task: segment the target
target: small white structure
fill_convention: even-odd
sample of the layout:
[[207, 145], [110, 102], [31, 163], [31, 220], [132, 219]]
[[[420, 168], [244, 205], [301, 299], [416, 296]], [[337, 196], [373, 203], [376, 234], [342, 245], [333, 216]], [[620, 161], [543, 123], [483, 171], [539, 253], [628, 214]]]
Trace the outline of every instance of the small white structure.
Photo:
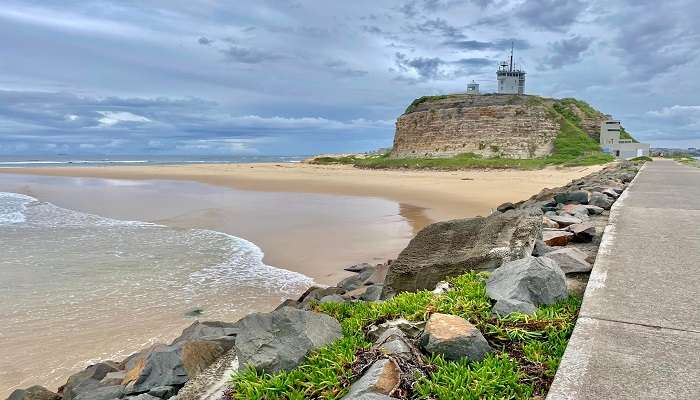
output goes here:
[[513, 67], [513, 45], [511, 48], [510, 62], [504, 61], [500, 63], [497, 73], [498, 89], [498, 94], [524, 94], [525, 80], [526, 71]]
[[620, 139], [621, 129], [620, 121], [610, 119], [605, 121], [601, 124], [600, 135], [600, 144], [604, 152], [610, 153], [619, 159], [627, 159], [644, 156], [649, 156], [650, 148], [650, 144], [637, 143], [630, 139]]
[[467, 85], [467, 89], [466, 94], [479, 95], [480, 93], [479, 88], [479, 84], [472, 80], [472, 82]]

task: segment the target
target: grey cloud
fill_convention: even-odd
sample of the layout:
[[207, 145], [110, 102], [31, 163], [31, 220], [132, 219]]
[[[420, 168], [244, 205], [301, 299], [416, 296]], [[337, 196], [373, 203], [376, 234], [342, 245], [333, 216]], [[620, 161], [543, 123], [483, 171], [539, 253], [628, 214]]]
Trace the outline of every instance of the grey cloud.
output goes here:
[[526, 39], [513, 39], [503, 39], [495, 41], [462, 40], [453, 40], [442, 42], [443, 45], [454, 48], [464, 50], [500, 50], [509, 49], [512, 43], [514, 48], [522, 50], [532, 47]]
[[[700, 39], [700, 27], [697, 23], [697, 19], [700, 15], [697, 9], [697, 4], [691, 3], [686, 7], [674, 8], [670, 6], [662, 12], [649, 14], [645, 8], [635, 10], [628, 15], [626, 19], [635, 22], [621, 24], [617, 35], [614, 41], [621, 59], [628, 70], [638, 77], [650, 78], [670, 71], [674, 68], [687, 64], [696, 59], [700, 54], [700, 49], [695, 45]], [[690, 17], [686, 20], [685, 13]]]
[[451, 25], [446, 20], [439, 18], [427, 20], [420, 24], [414, 25], [409, 29], [430, 34], [438, 34], [452, 41], [460, 40], [465, 38], [461, 28]]
[[540, 68], [547, 69], [557, 69], [570, 64], [581, 62], [583, 53], [589, 49], [589, 48], [593, 39], [579, 36], [572, 36], [572, 37], [549, 43], [548, 46], [549, 54], [543, 61]]
[[273, 61], [282, 58], [280, 55], [265, 52], [255, 49], [243, 47], [241, 46], [231, 45], [219, 51], [225, 56], [225, 60], [230, 62], [248, 64], [257, 64], [269, 61]]
[[581, 14], [586, 11], [587, 4], [579, 0], [529, 0], [524, 2], [516, 11], [516, 15], [527, 25], [537, 28], [554, 31], [566, 31], [570, 25], [574, 23]]
[[346, 78], [361, 77], [367, 75], [369, 71], [353, 68], [346, 62], [341, 60], [330, 60], [323, 64], [336, 76], [342, 78]]
[[457, 77], [472, 73], [476, 70], [493, 64], [493, 60], [482, 58], [465, 58], [454, 61], [447, 61], [437, 57], [424, 57], [408, 58], [404, 53], [395, 53], [395, 63], [400, 72], [415, 72], [418, 76], [418, 81], [423, 81], [453, 79]]
[[198, 43], [201, 45], [205, 45], [206, 46], [211, 45], [214, 41], [206, 37], [203, 36], [198, 39]]

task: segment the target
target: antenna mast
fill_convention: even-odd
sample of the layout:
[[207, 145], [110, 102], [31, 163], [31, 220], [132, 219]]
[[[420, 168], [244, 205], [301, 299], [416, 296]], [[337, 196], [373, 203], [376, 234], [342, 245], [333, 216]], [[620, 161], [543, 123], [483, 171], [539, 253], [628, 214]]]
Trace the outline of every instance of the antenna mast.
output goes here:
[[512, 72], [513, 70], [513, 57], [514, 41], [512, 41], [511, 44], [510, 64], [509, 68], [509, 72]]

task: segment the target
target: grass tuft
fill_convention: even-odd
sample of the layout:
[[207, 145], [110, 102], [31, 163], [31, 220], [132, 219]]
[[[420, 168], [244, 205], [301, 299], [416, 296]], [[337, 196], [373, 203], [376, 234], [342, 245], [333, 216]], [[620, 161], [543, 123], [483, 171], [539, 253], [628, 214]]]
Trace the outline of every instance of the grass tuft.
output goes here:
[[485, 284], [488, 274], [472, 272], [450, 279], [454, 290], [438, 295], [428, 291], [401, 294], [383, 302], [326, 303], [314, 305], [315, 311], [327, 313], [340, 321], [344, 337], [312, 354], [298, 367], [291, 371], [274, 374], [260, 373], [251, 369], [243, 370], [232, 377], [230, 397], [234, 399], [338, 399], [345, 395], [349, 387], [359, 376], [354, 376], [352, 367], [358, 354], [372, 346], [364, 336], [369, 325], [397, 318], [419, 321], [427, 320], [431, 313], [439, 312], [461, 316], [477, 326], [488, 340], [495, 352], [482, 361], [474, 362], [465, 359], [454, 362], [436, 356], [427, 358], [429, 374], [418, 378], [412, 397], [420, 399], [523, 399], [543, 397], [550, 384], [572, 331], [581, 301], [573, 296], [557, 304], [540, 307], [534, 315], [513, 314], [502, 318], [490, 316], [491, 302], [486, 294]]

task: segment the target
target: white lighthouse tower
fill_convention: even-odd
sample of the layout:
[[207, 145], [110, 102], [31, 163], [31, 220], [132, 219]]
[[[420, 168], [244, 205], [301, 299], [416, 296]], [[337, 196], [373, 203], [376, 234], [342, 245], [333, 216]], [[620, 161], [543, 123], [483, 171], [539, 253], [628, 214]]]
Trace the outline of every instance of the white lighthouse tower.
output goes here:
[[501, 62], [497, 71], [498, 89], [498, 94], [524, 94], [525, 80], [526, 71], [513, 67], [513, 45], [512, 43], [510, 58], [509, 62], [505, 61]]

